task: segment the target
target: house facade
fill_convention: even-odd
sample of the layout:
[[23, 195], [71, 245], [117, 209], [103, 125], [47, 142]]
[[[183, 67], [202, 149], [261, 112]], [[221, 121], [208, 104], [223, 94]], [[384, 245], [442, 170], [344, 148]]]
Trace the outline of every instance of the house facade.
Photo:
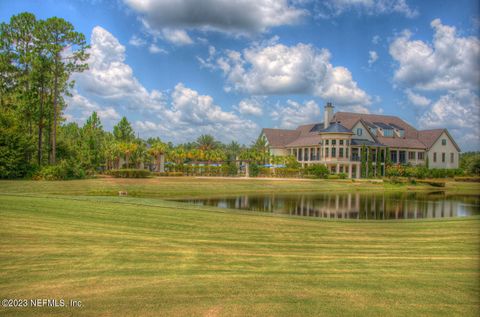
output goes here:
[[431, 168], [458, 168], [460, 149], [447, 129], [418, 130], [398, 117], [393, 116], [343, 112], [334, 113], [334, 107], [330, 102], [325, 107], [323, 122], [302, 125], [293, 130], [264, 128], [261, 133], [261, 137], [265, 138], [269, 147], [270, 154], [277, 156], [293, 155], [303, 167], [313, 164], [324, 164], [333, 173], [345, 173], [351, 178], [360, 178], [362, 159], [367, 166], [366, 175], [385, 175], [385, 163], [388, 157], [393, 164], [427, 165]]

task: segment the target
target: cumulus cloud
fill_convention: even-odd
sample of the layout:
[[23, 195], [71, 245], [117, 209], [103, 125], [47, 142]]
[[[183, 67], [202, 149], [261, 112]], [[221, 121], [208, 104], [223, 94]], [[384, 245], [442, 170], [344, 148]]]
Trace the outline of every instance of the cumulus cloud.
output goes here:
[[401, 14], [408, 18], [413, 18], [418, 16], [418, 10], [409, 6], [405, 0], [325, 0], [317, 4], [317, 13], [320, 18], [329, 18], [338, 16], [344, 13], [354, 11], [360, 14], [371, 15]]
[[466, 150], [480, 148], [480, 99], [478, 95], [467, 89], [463, 89], [447, 93], [448, 94], [442, 96], [434, 103], [430, 109], [423, 114], [419, 121], [423, 128], [447, 128], [451, 130], [465, 151]]
[[[197, 1], [183, 0], [124, 0], [125, 4], [139, 14], [142, 22], [152, 34], [158, 35], [169, 29], [184, 30], [216, 31], [236, 35], [243, 35], [264, 32], [273, 27], [292, 24], [298, 22], [300, 18], [307, 14], [304, 10], [296, 8], [290, 5], [287, 0], [243, 0], [239, 1], [221, 0], [203, 0], [200, 5]], [[188, 34], [184, 31], [183, 38], [189, 38]]]
[[320, 116], [321, 112], [319, 105], [315, 101], [311, 100], [306, 102], [302, 104], [298, 102], [288, 99], [286, 105], [282, 105], [278, 104], [275, 109], [272, 113], [272, 118], [278, 122], [279, 127], [289, 129], [295, 128], [299, 125], [313, 122], [317, 121]]
[[369, 57], [368, 62], [369, 66], [372, 66], [378, 59], [378, 55], [376, 51], [369, 51]]
[[341, 105], [367, 105], [371, 103], [371, 98], [367, 93], [358, 87], [357, 83], [353, 80], [351, 72], [347, 68], [339, 66], [333, 66], [330, 62], [330, 52], [324, 48], [320, 50], [310, 45], [300, 43], [294, 46], [288, 46], [281, 44], [270, 43], [266, 46], [261, 45], [248, 48], [241, 52], [231, 50], [216, 59], [216, 67], [222, 70], [226, 77], [228, 83], [226, 87], [227, 91], [233, 90], [245, 92], [256, 95], [308, 94], [314, 95]]
[[405, 92], [406, 95], [409, 101], [413, 104], [417, 106], [425, 107], [431, 104], [431, 100], [426, 97], [415, 93], [410, 89], [406, 89]]
[[253, 98], [249, 98], [251, 99], [245, 99], [239, 102], [238, 107], [238, 111], [242, 114], [257, 116], [263, 115], [263, 111], [262, 106], [259, 101]]
[[78, 89], [71, 98], [67, 98], [67, 114], [70, 119], [80, 121], [90, 115], [92, 111], [97, 111], [102, 119], [116, 120], [120, 119], [119, 110], [131, 120], [133, 119], [135, 128], [144, 136], [159, 136], [175, 142], [183, 142], [195, 138], [201, 134], [208, 133], [223, 141], [229, 141], [233, 139], [247, 142], [253, 139], [259, 131], [259, 127], [253, 122], [242, 117], [240, 113], [232, 111], [226, 111], [216, 104], [211, 96], [205, 95], [180, 83], [175, 86], [171, 93], [167, 94], [154, 89], [149, 91], [136, 79], [130, 66], [125, 63], [125, 48], [111, 33], [100, 27], [95, 27], [92, 31], [89, 63], [90, 67], [87, 71], [75, 75]]
[[72, 96], [66, 97], [66, 101], [68, 105], [66, 116], [67, 116], [67, 121], [75, 121], [79, 123], [83, 123], [93, 112], [97, 112], [98, 115], [102, 121], [106, 121], [107, 123], [111, 123], [116, 120], [121, 119], [119, 114], [114, 107], [110, 106], [101, 106], [96, 103], [79, 94], [77, 90], [72, 91]]
[[157, 90], [148, 91], [137, 79], [133, 74], [133, 70], [129, 65], [125, 63], [125, 48], [113, 35], [103, 28], [97, 26], [92, 30], [91, 39], [91, 45], [89, 62], [89, 69], [83, 73], [75, 74], [75, 79], [78, 85], [87, 93], [102, 98], [107, 99], [121, 106], [130, 107], [141, 104], [141, 109], [146, 109], [159, 110], [163, 108], [164, 100], [163, 94]]
[[389, 50], [390, 54], [398, 64], [394, 77], [397, 82], [423, 90], [430, 90], [472, 88], [478, 87], [480, 83], [480, 74], [477, 69], [480, 69], [480, 42], [478, 38], [474, 37], [463, 37], [457, 36], [455, 27], [443, 25], [439, 19], [435, 19], [431, 23], [434, 33], [433, 43], [429, 43], [419, 40], [411, 40], [412, 33], [406, 30], [391, 43]]
[[[459, 36], [454, 26], [443, 25], [439, 19], [435, 19], [430, 23], [434, 33], [432, 43], [412, 39], [413, 35], [410, 31], [406, 30], [393, 41], [390, 46], [390, 53], [397, 63], [394, 75], [394, 79], [398, 84], [409, 87], [404, 92], [411, 103], [424, 109], [418, 120], [419, 127], [432, 128], [448, 127], [463, 149], [478, 149], [479, 145], [480, 107], [479, 98], [480, 72], [480, 40], [473, 36]], [[439, 96], [435, 102], [422, 95], [428, 93]]]

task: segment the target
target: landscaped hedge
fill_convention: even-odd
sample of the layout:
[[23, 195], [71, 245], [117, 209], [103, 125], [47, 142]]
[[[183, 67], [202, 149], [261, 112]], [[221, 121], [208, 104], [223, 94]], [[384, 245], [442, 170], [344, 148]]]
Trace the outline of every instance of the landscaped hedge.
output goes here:
[[430, 178], [452, 178], [456, 176], [463, 176], [464, 174], [463, 169], [429, 169], [425, 167], [421, 166], [412, 166], [396, 165], [388, 166], [386, 170], [386, 177], [414, 177], [419, 179]]
[[466, 176], [464, 177], [455, 177], [454, 180], [458, 182], [480, 182], [480, 177], [470, 176]]
[[[193, 176], [237, 176], [237, 166], [234, 164], [225, 164], [221, 166], [212, 166], [202, 165], [204, 166], [196, 165], [187, 165], [189, 164], [183, 165], [184, 164], [170, 167], [168, 173], [172, 173], [174, 172], [178, 173], [182, 173], [182, 175]], [[170, 174], [167, 176], [175, 176]], [[181, 176], [180, 174], [176, 176]]]
[[118, 178], [146, 178], [150, 176], [150, 171], [142, 169], [119, 169], [117, 170], [110, 170], [109, 173], [111, 175]]
[[284, 167], [286, 168], [276, 168], [275, 171], [275, 175], [276, 177], [285, 178], [299, 178], [304, 176], [304, 169], [300, 168], [290, 168]]
[[152, 175], [157, 176], [182, 176], [184, 175], [183, 172], [153, 172]]
[[446, 184], [445, 181], [431, 180], [418, 180], [418, 183], [423, 183], [436, 187], [445, 187]]

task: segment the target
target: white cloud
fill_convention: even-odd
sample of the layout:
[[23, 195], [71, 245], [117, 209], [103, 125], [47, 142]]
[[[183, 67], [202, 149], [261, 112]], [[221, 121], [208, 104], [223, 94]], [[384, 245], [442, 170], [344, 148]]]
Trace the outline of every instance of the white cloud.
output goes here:
[[410, 7], [405, 0], [324, 0], [326, 1], [319, 2], [317, 8], [318, 17], [325, 18], [336, 17], [346, 12], [355, 11], [360, 14], [371, 15], [381, 15], [392, 14], [394, 13], [403, 15], [408, 18], [413, 18], [418, 16], [418, 11]]
[[145, 109], [158, 110], [163, 108], [164, 104], [164, 97], [162, 93], [156, 90], [149, 91], [134, 77], [132, 68], [125, 61], [125, 48], [113, 35], [103, 28], [97, 26], [92, 30], [91, 39], [91, 45], [89, 63], [89, 69], [82, 73], [75, 74], [75, 80], [85, 93], [93, 95], [97, 97], [104, 98], [121, 106], [137, 108], [135, 105], [141, 105], [140, 109]]
[[426, 97], [415, 93], [410, 89], [406, 89], [405, 92], [406, 95], [409, 101], [413, 104], [417, 106], [425, 107], [431, 104], [431, 100]]
[[103, 107], [94, 102], [79, 94], [77, 90], [72, 91], [72, 96], [66, 97], [66, 101], [68, 105], [67, 112], [68, 121], [76, 121], [82, 124], [93, 112], [97, 112], [98, 116], [104, 121], [112, 121], [120, 119], [120, 116], [114, 107], [110, 106], [105, 106]]
[[262, 106], [259, 101], [253, 98], [249, 98], [251, 99], [245, 99], [239, 102], [238, 106], [238, 110], [241, 114], [259, 116], [263, 114], [263, 111]]
[[378, 44], [380, 42], [381, 38], [379, 35], [376, 35], [372, 37], [372, 43], [374, 44]]
[[455, 91], [442, 96], [434, 103], [430, 109], [423, 114], [419, 121], [423, 128], [449, 128], [464, 150], [480, 149], [480, 98], [474, 93], [466, 89]]
[[140, 15], [140, 19], [149, 31], [155, 35], [161, 34], [165, 29], [188, 30], [217, 31], [235, 35], [243, 35], [263, 32], [273, 27], [292, 24], [298, 22], [300, 18], [306, 15], [306, 11], [290, 6], [287, 0], [243, 0], [239, 1], [223, 0], [205, 0], [201, 2], [186, 0], [123, 0], [127, 5]]
[[101, 119], [108, 120], [119, 120], [120, 118], [120, 116], [116, 110], [112, 107], [105, 107], [107, 108], [100, 109], [98, 110], [98, 114]]
[[406, 30], [390, 44], [390, 53], [394, 59], [398, 62], [398, 67], [395, 72], [394, 79], [398, 82], [408, 86], [423, 90], [428, 90], [474, 88], [478, 87], [480, 83], [480, 42], [478, 38], [474, 37], [461, 37], [457, 36], [455, 27], [443, 25], [439, 19], [435, 19], [430, 23], [435, 32], [432, 44], [419, 40], [411, 40], [412, 33]]
[[[412, 104], [420, 106], [424, 109], [418, 120], [419, 126], [426, 128], [448, 128], [457, 139], [463, 149], [479, 149], [480, 117], [479, 89], [480, 81], [480, 41], [476, 36], [462, 37], [458, 35], [455, 28], [451, 26], [443, 25], [439, 19], [435, 19], [431, 23], [434, 34], [432, 43], [412, 39], [412, 33], [406, 30], [390, 44], [390, 54], [399, 63], [393, 77], [396, 82], [407, 87], [405, 93]], [[436, 101], [432, 101], [426, 97], [418, 94], [419, 91], [426, 93], [433, 93], [440, 96]]]
[[179, 29], [173, 29], [167, 28], [162, 30], [162, 37], [166, 40], [174, 44], [179, 46], [193, 44], [193, 41], [187, 33], [186, 31]]
[[369, 66], [373, 65], [378, 59], [378, 55], [376, 51], [369, 51], [369, 57], [368, 62]]
[[135, 128], [142, 133], [141, 137], [152, 136], [159, 136], [175, 142], [184, 142], [195, 138], [203, 133], [208, 133], [223, 141], [238, 140], [242, 142], [250, 142], [259, 132], [259, 127], [253, 122], [242, 117], [239, 113], [232, 111], [226, 111], [216, 104], [211, 96], [201, 94], [196, 91], [181, 84], [177, 84], [171, 93], [166, 94], [154, 89], [149, 91], [136, 79], [130, 66], [125, 63], [125, 49], [112, 34], [100, 27], [95, 27], [92, 31], [89, 63], [90, 67], [87, 71], [75, 75], [79, 92], [75, 91], [72, 97], [67, 100], [68, 105], [67, 112], [71, 119], [80, 120], [93, 111], [97, 111], [100, 117], [112, 120], [119, 120], [120, 116], [117, 111], [121, 109], [123, 114], [135, 123]]
[[137, 47], [141, 47], [145, 45], [146, 45], [146, 41], [143, 39], [135, 35], [134, 35], [130, 38], [129, 43], [131, 45]]
[[284, 128], [291, 129], [295, 128], [300, 125], [318, 121], [321, 113], [319, 105], [313, 100], [308, 101], [303, 104], [297, 102], [289, 99], [287, 101], [287, 105], [277, 105], [275, 110], [272, 113], [272, 118], [279, 123], [279, 127]]
[[330, 63], [330, 52], [325, 49], [319, 50], [312, 46], [301, 43], [291, 47], [280, 44], [271, 43], [267, 46], [254, 46], [241, 52], [233, 51], [228, 51], [222, 56], [216, 59], [216, 67], [221, 69], [224, 73], [228, 83], [226, 91], [234, 90], [241, 91], [256, 95], [309, 94], [314, 95], [341, 105], [367, 105], [371, 103], [371, 98], [367, 93], [358, 87], [351, 74], [347, 68], [339, 66], [335, 67]]
[[165, 54], [168, 52], [164, 49], [159, 47], [155, 44], [151, 44], [149, 47], [149, 52], [153, 54], [158, 54], [163, 53], [161, 54]]

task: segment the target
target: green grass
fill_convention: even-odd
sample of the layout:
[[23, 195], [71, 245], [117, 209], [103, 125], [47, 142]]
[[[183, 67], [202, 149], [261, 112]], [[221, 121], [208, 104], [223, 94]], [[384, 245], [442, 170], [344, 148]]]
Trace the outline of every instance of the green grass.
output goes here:
[[[188, 197], [216, 193], [267, 191], [302, 191], [350, 189], [364, 190], [341, 182], [309, 181], [288, 182], [268, 181], [175, 179], [127, 180], [101, 179], [63, 182], [32, 182], [26, 181], [0, 182], [0, 298], [57, 298], [81, 300], [84, 306], [80, 308], [0, 308], [0, 316], [66, 316], [406, 316], [478, 316], [480, 309], [480, 218], [394, 222], [339, 222], [235, 212], [208, 207], [195, 207], [180, 203], [162, 200], [157, 197]], [[113, 195], [120, 189], [145, 197], [100, 197], [92, 195]], [[371, 189], [386, 189], [381, 185], [365, 184]], [[466, 185], [472, 191], [479, 185]], [[398, 190], [407, 190], [407, 185]]]

